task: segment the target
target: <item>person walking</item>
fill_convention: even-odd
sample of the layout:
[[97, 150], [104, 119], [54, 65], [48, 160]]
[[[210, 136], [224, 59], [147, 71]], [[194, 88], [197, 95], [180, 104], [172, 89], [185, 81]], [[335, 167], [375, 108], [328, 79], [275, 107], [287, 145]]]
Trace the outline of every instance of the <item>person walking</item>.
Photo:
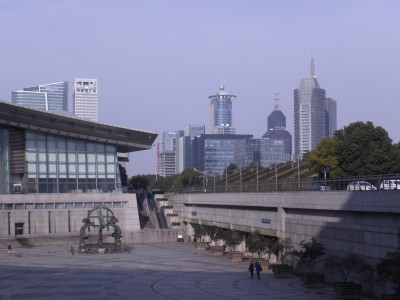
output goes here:
[[248, 270], [250, 271], [251, 279], [253, 279], [254, 267], [253, 261], [251, 261], [249, 265]]
[[258, 279], [259, 281], [260, 279], [260, 273], [262, 270], [262, 268], [259, 262], [257, 261], [256, 260], [255, 267]]

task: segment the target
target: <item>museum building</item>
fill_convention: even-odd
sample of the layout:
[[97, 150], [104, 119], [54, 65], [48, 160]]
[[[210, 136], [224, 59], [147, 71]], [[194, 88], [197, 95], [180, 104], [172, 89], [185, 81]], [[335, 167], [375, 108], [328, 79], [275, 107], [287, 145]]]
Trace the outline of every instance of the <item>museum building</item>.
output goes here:
[[118, 211], [117, 217], [125, 223], [120, 226], [126, 230], [138, 229], [136, 197], [124, 195], [122, 191], [118, 162], [128, 162], [129, 152], [151, 149], [157, 135], [156, 133], [105, 124], [82, 119], [69, 115], [34, 109], [0, 100], [0, 210], [2, 219], [0, 223], [0, 237], [17, 235], [36, 234], [69, 233], [79, 231], [81, 222], [88, 210], [100, 203]]

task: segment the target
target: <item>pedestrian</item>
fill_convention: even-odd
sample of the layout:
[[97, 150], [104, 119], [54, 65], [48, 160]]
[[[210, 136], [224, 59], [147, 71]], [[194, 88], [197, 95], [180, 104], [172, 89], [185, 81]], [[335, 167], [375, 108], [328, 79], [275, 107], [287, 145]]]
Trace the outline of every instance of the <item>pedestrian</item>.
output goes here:
[[251, 279], [253, 279], [254, 265], [252, 260], [249, 265], [248, 270], [250, 271]]
[[258, 279], [260, 280], [260, 273], [262, 270], [262, 268], [259, 262], [257, 261], [256, 260], [255, 267]]

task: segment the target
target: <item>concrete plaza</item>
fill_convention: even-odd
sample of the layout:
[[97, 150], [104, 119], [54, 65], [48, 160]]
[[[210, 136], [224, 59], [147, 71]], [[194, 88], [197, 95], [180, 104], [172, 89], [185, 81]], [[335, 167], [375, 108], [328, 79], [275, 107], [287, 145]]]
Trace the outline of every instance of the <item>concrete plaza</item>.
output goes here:
[[263, 270], [261, 280], [251, 279], [247, 270], [248, 260], [241, 263], [230, 263], [226, 256], [215, 257], [204, 251], [196, 251], [191, 243], [153, 243], [151, 244], [131, 244], [131, 253], [113, 254], [71, 254], [70, 246], [57, 246], [13, 249], [13, 253], [7, 254], [5, 249], [0, 250], [0, 299], [139, 299], [279, 299], [316, 299], [336, 299], [333, 288], [327, 285], [317, 289], [305, 289], [298, 277], [283, 279], [274, 278], [272, 271]]

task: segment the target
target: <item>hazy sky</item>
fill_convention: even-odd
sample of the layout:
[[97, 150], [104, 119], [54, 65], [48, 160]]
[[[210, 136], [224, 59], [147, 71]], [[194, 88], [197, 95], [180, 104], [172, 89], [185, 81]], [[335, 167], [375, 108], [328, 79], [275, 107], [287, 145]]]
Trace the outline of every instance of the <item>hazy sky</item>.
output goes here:
[[[160, 134], [164, 131], [181, 129], [190, 124], [205, 125], [208, 133], [210, 120], [208, 96], [216, 93], [222, 77], [226, 90], [237, 96], [233, 104], [233, 123], [238, 134], [253, 134], [255, 138], [261, 138], [267, 127], [267, 118], [274, 106], [274, 93], [279, 92], [281, 109], [286, 116], [288, 130], [293, 134], [293, 90], [298, 87], [302, 78], [310, 75], [310, 56], [315, 58], [316, 73], [320, 86], [326, 90], [327, 97], [334, 98], [338, 104], [338, 129], [356, 121], [370, 121], [385, 128], [394, 142], [400, 141], [400, 103], [400, 1], [396, 0], [331, 0], [275, 0], [204, 0], [200, 1], [150, 0], [137, 1], [75, 0], [0, 0], [0, 41], [1, 45], [0, 68], [0, 100], [10, 100], [10, 91], [21, 89], [26, 86], [63, 81], [69, 81], [71, 109], [72, 84], [75, 77], [97, 78], [99, 82], [99, 122], [156, 132]], [[156, 173], [156, 146], [151, 150], [132, 153], [127, 167], [129, 175]]]

